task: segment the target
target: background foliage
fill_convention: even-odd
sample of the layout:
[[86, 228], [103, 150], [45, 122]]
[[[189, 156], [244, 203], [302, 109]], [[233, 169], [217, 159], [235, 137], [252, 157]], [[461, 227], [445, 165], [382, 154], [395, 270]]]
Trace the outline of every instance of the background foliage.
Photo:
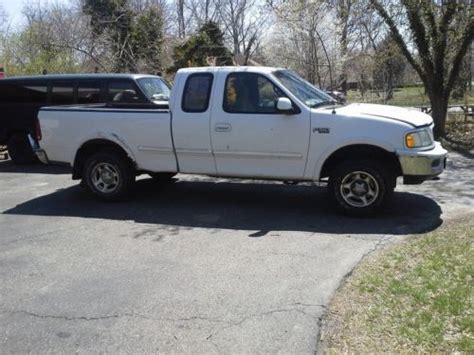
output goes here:
[[[0, 9], [0, 63], [4, 64], [7, 75], [76, 72], [127, 72], [162, 73], [171, 78], [180, 67], [204, 65], [267, 65], [291, 68], [311, 82], [324, 89], [349, 91], [350, 97], [356, 97], [363, 101], [404, 104], [396, 93], [408, 86], [422, 86], [423, 94], [407, 98], [406, 105], [430, 104], [433, 108], [433, 115], [438, 127], [444, 127], [448, 100], [468, 103], [472, 98], [472, 42], [474, 34], [473, 7], [468, 1], [366, 0], [71, 0], [67, 5], [39, 2], [24, 3], [22, 24], [12, 24], [5, 9]], [[437, 134], [445, 135], [442, 128]]]

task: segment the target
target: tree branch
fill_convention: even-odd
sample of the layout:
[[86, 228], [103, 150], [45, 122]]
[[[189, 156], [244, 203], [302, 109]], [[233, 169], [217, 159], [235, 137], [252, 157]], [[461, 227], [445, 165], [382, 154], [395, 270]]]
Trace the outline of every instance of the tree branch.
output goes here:
[[[430, 5], [427, 3], [419, 2], [415, 2], [408, 0], [402, 0], [402, 3], [406, 9], [407, 14], [410, 28], [411, 28], [421, 61], [427, 76], [429, 77], [434, 75], [434, 68], [432, 59], [430, 53], [430, 42], [428, 37], [427, 39], [425, 28], [421, 20], [419, 8], [422, 7], [427, 7]], [[415, 4], [417, 5], [415, 8]]]
[[436, 47], [434, 51], [434, 67], [436, 75], [439, 76], [441, 81], [444, 82], [445, 71], [444, 70], [444, 63], [445, 57], [448, 38], [448, 28], [449, 24], [452, 20], [456, 11], [456, 5], [448, 2], [447, 10], [443, 16], [440, 23], [438, 32], [437, 37], [434, 41]]
[[427, 86], [428, 82], [426, 77], [420, 65], [416, 61], [410, 52], [407, 46], [396, 25], [391, 17], [380, 3], [378, 0], [370, 0], [371, 5], [374, 7], [379, 14], [386, 22], [393, 36], [394, 40], [399, 46], [403, 54], [418, 74], [423, 82], [425, 83], [425, 86]]
[[454, 57], [452, 63], [452, 67], [448, 77], [448, 81], [445, 89], [445, 93], [448, 97], [451, 92], [454, 85], [456, 79], [460, 71], [463, 59], [466, 54], [468, 49], [472, 44], [474, 36], [474, 20], [471, 16], [469, 24], [468, 25], [460, 40], [460, 45], [459, 50]]

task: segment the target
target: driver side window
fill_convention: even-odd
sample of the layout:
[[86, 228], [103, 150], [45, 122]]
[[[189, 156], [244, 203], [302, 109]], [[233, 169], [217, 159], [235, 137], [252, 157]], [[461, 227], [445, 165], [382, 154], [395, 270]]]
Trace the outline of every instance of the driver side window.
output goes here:
[[256, 73], [230, 73], [227, 78], [225, 87], [223, 108], [225, 112], [234, 113], [278, 113], [276, 107], [276, 103], [279, 97], [287, 97], [283, 92], [268, 79], [264, 76]]

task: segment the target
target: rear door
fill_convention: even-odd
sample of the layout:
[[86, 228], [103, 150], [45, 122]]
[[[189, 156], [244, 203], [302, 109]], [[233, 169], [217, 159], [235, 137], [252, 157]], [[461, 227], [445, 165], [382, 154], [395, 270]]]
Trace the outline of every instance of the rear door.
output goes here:
[[276, 108], [276, 103], [279, 97], [287, 97], [284, 91], [268, 76], [262, 74], [245, 71], [228, 72], [222, 71], [219, 75], [219, 84], [216, 88], [216, 101], [213, 107], [211, 126], [212, 149], [215, 157], [218, 175], [223, 176], [247, 176], [251, 177], [299, 179], [303, 177], [306, 163], [310, 134], [310, 114], [306, 110], [302, 111], [293, 103], [294, 112], [290, 114], [279, 112]]
[[189, 75], [181, 73], [177, 76], [179, 82], [175, 83], [175, 90], [172, 95], [172, 106], [174, 109], [172, 119], [173, 128], [172, 130], [176, 154], [178, 159], [179, 168], [181, 172], [190, 173], [199, 173], [212, 175], [216, 174], [214, 158], [212, 154], [210, 132], [210, 108], [212, 104], [213, 97], [214, 73], [210, 72], [196, 72]]

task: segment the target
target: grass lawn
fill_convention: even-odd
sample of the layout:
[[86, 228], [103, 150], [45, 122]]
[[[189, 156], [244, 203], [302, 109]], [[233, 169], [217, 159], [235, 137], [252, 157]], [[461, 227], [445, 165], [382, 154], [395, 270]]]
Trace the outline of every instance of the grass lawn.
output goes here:
[[333, 353], [350, 352], [362, 353], [385, 352], [393, 353], [408, 352], [451, 353], [455, 352], [474, 353], [474, 220], [472, 216], [452, 223], [426, 235], [411, 238], [371, 257], [360, 265], [337, 293], [330, 307], [322, 335], [322, 339], [326, 352]]
[[[428, 97], [424, 93], [424, 88], [420, 85], [415, 87], [407, 87], [395, 89], [394, 98], [386, 103], [390, 105], [401, 106], [429, 106], [430, 104]], [[369, 92], [363, 97], [361, 96], [359, 91], [354, 90], [350, 90], [347, 97], [349, 102], [358, 102], [383, 103], [383, 100], [374, 93]], [[465, 98], [460, 100], [451, 100], [449, 104], [463, 103], [474, 104], [474, 92], [468, 92]]]

